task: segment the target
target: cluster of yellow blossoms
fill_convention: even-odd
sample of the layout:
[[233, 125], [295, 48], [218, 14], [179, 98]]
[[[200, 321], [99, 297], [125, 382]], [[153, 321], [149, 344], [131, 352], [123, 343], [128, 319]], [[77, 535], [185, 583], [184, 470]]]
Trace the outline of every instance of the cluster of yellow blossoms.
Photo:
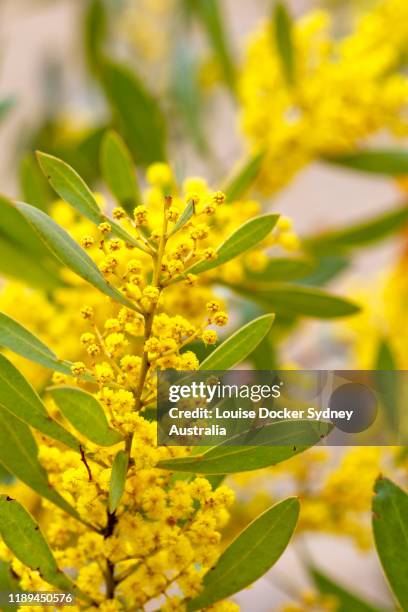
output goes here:
[[[221, 529], [227, 522], [234, 495], [227, 485], [213, 489], [206, 478], [176, 478], [172, 473], [155, 467], [160, 459], [188, 454], [189, 449], [158, 447], [156, 441], [156, 423], [150, 421], [148, 412], [156, 404], [156, 369], [173, 368], [192, 371], [200, 366], [197, 356], [188, 346], [194, 341], [209, 345], [217, 343], [217, 328], [227, 325], [228, 316], [223, 303], [213, 294], [212, 283], [223, 275], [241, 277], [254, 262], [260, 267], [264, 249], [281, 243], [292, 249], [296, 239], [288, 219], [283, 220], [274, 235], [240, 261], [197, 277], [187, 271], [197, 261], [216, 258], [215, 247], [238, 226], [258, 212], [259, 204], [245, 201], [241, 206], [225, 204], [222, 192], [211, 192], [202, 179], [187, 179], [180, 193], [170, 169], [166, 164], [155, 164], [148, 169], [144, 203], [137, 206], [131, 216], [119, 207], [113, 210], [114, 219], [141, 242], [141, 250], [113, 237], [109, 222], [95, 226], [75, 214], [65, 203], [57, 203], [52, 210], [53, 217], [87, 250], [109, 282], [117, 287], [133, 304], [133, 309], [115, 304], [66, 270], [64, 274], [69, 286], [56, 290], [51, 301], [41, 292], [24, 289], [26, 300], [21, 300], [20, 285], [12, 284], [2, 289], [1, 306], [41, 337], [63, 357], [74, 361], [71, 370], [77, 385], [93, 393], [103, 407], [110, 425], [123, 435], [129, 458], [125, 492], [112, 521], [106, 511], [112, 465], [118, 446], [101, 448], [82, 438], [86, 460], [75, 452], [59, 448], [53, 442], [37, 434], [40, 460], [50, 475], [50, 482], [95, 530], [81, 524], [45, 502], [45, 531], [60, 566], [74, 573], [76, 585], [93, 599], [91, 609], [113, 612], [129, 609], [141, 609], [151, 600], [164, 611], [184, 611], [186, 599], [194, 597], [200, 590], [203, 575], [215, 562], [220, 552]], [[49, 589], [38, 573], [23, 566], [1, 545], [0, 558], [10, 561], [23, 589]], [[38, 388], [47, 383], [47, 374], [12, 357]], [[49, 412], [71, 429], [50, 397], [45, 394]], [[178, 229], [176, 224], [187, 206], [192, 206], [192, 216]], [[223, 602], [210, 607], [223, 612], [234, 612], [235, 604]], [[69, 382], [70, 377], [55, 372], [52, 383], [59, 385]], [[93, 377], [94, 384], [80, 381], [85, 372]]]
[[372, 10], [359, 17], [353, 32], [341, 39], [335, 39], [331, 34], [331, 18], [329, 13], [321, 10], [310, 12], [295, 22], [292, 33], [294, 52], [294, 78], [292, 83], [286, 79], [271, 23], [267, 22], [251, 37], [240, 80], [240, 90], [242, 105], [241, 121], [243, 130], [255, 150], [265, 150], [265, 159], [259, 179], [259, 188], [268, 193], [281, 188], [308, 163], [322, 157], [350, 152], [366, 138], [382, 130], [388, 130], [397, 135], [406, 135], [408, 130], [406, 110], [408, 101], [408, 79], [399, 70], [405, 60], [408, 43], [408, 6], [405, 0], [379, 0]]

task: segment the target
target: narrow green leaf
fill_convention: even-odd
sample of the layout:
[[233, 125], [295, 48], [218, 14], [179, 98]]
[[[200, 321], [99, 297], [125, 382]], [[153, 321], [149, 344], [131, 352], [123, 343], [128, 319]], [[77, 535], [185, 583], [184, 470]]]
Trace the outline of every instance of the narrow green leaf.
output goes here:
[[375, 484], [375, 494], [372, 505], [373, 516], [372, 520], [375, 543], [382, 566], [394, 594], [400, 605], [402, 610], [408, 610], [408, 494], [388, 479], [380, 477]]
[[135, 170], [131, 156], [125, 144], [121, 138], [116, 132], [108, 131], [105, 135], [102, 143], [101, 152], [101, 165], [103, 176], [112, 193], [120, 205], [131, 215], [141, 198]]
[[54, 353], [40, 340], [15, 320], [4, 313], [0, 313], [0, 346], [9, 349], [15, 353], [43, 366], [52, 370], [71, 375], [71, 372], [69, 363], [60, 361]]
[[0, 228], [0, 272], [4, 277], [16, 279], [23, 281], [26, 286], [41, 289], [47, 291], [52, 291], [64, 284], [56, 272], [52, 272], [44, 262], [28, 252], [23, 250], [17, 243], [10, 242], [7, 238], [2, 237]]
[[224, 189], [227, 203], [231, 203], [240, 199], [248, 192], [255, 182], [259, 174], [265, 155], [264, 151], [260, 151], [250, 157], [248, 161], [238, 170], [238, 172], [227, 184]]
[[[0, 592], [7, 593], [19, 592], [23, 592], [23, 590], [16, 578], [16, 577], [9, 563], [0, 560]], [[18, 604], [8, 604], [4, 603], [2, 608], [3, 612], [7, 612], [9, 610], [16, 610], [19, 608]]]
[[80, 451], [80, 444], [77, 439], [49, 416], [45, 407], [40, 398], [36, 392], [17, 369], [4, 355], [0, 354], [0, 406], [27, 424], [33, 427], [44, 434], [56, 440], [77, 451]]
[[335, 165], [339, 165], [354, 170], [371, 173], [395, 176], [408, 174], [408, 151], [403, 149], [386, 149], [382, 150], [370, 150], [362, 151], [341, 156], [323, 158], [328, 162]]
[[97, 288], [106, 295], [120, 303], [132, 309], [136, 309], [135, 305], [126, 298], [114, 287], [106, 281], [94, 262], [88, 255], [70, 236], [67, 232], [48, 216], [38, 209], [27, 204], [18, 202], [16, 206], [33, 226], [49, 249], [57, 259], [85, 280]]
[[91, 0], [91, 1], [85, 13], [84, 26], [84, 44], [87, 63], [91, 72], [97, 73], [100, 65], [103, 52], [103, 47], [107, 34], [107, 15], [103, 0]]
[[344, 298], [338, 297], [320, 289], [299, 285], [294, 285], [283, 283], [272, 284], [266, 285], [253, 285], [244, 287], [232, 285], [227, 285], [238, 293], [263, 305], [269, 310], [286, 317], [287, 315], [314, 317], [325, 319], [354, 315], [361, 309], [354, 303]]
[[327, 284], [339, 275], [349, 267], [350, 263], [349, 258], [339, 255], [328, 255], [326, 256], [319, 257], [318, 262], [314, 270], [306, 276], [301, 278], [299, 282], [300, 284], [305, 285], [319, 287], [325, 286]]
[[247, 270], [246, 275], [248, 278], [264, 282], [279, 281], [286, 281], [295, 280], [304, 277], [313, 271], [316, 264], [313, 259], [301, 258], [295, 258], [278, 258], [270, 259], [262, 270], [259, 271]]
[[110, 485], [109, 496], [109, 510], [111, 514], [117, 509], [125, 489], [126, 478], [129, 459], [128, 453], [122, 450], [120, 450], [116, 455], [113, 461]]
[[374, 217], [366, 221], [341, 230], [336, 230], [324, 232], [315, 236], [307, 237], [302, 241], [303, 246], [313, 253], [333, 255], [336, 252], [343, 252], [355, 248], [362, 247], [386, 237], [397, 231], [401, 230], [408, 222], [408, 207], [404, 205]]
[[39, 152], [37, 152], [37, 156], [40, 166], [52, 187], [59, 196], [73, 207], [78, 212], [87, 218], [97, 226], [102, 222], [108, 221], [112, 229], [112, 233], [127, 242], [142, 250], [145, 250], [142, 245], [116, 222], [106, 217], [101, 211], [92, 193], [84, 181], [74, 169], [63, 161], [54, 156]]
[[173, 235], [181, 229], [190, 219], [193, 215], [194, 213], [194, 203], [191, 201], [189, 201], [173, 228], [169, 234], [169, 237]]
[[145, 88], [133, 72], [126, 67], [117, 63], [105, 62], [102, 67], [100, 73], [102, 85], [121, 133], [125, 139], [137, 164], [147, 165], [156, 161], [166, 160], [166, 136], [165, 121], [157, 101]]
[[218, 0], [189, 0], [189, 7], [200, 21], [206, 33], [214, 54], [220, 66], [224, 80], [231, 90], [235, 92], [235, 69], [227, 38], [220, 8], [220, 4]]
[[37, 570], [45, 581], [63, 591], [75, 592], [76, 588], [72, 581], [59, 569], [55, 559], [37, 523], [19, 502], [4, 495], [0, 495], [0, 532], [5, 544], [22, 563], [33, 570]]
[[336, 612], [384, 612], [384, 611], [372, 605], [361, 598], [341, 585], [334, 581], [325, 574], [315, 568], [311, 568], [310, 572], [314, 582], [320, 593], [323, 595], [333, 596], [336, 602]]
[[52, 396], [64, 416], [72, 425], [79, 432], [94, 443], [103, 446], [110, 446], [118, 443], [123, 439], [120, 433], [110, 428], [102, 406], [92, 395], [76, 387], [62, 386], [60, 387], [52, 387], [50, 390]]
[[274, 320], [274, 314], [266, 314], [248, 323], [233, 334], [212, 352], [200, 365], [200, 370], [228, 370], [244, 360], [256, 347], [267, 334], [270, 330]]
[[23, 200], [45, 211], [47, 211], [52, 200], [51, 192], [46, 180], [40, 170], [32, 154], [30, 153], [21, 160], [19, 171], [19, 180], [21, 195]]
[[388, 423], [394, 432], [398, 432], [400, 424], [399, 420], [399, 402], [400, 392], [399, 385], [400, 379], [396, 362], [390, 346], [386, 339], [382, 339], [379, 344], [374, 366], [374, 378], [377, 389], [380, 395], [380, 400], [385, 411]]
[[191, 46], [185, 41], [180, 41], [176, 46], [172, 60], [171, 80], [170, 89], [173, 100], [174, 108], [180, 120], [185, 125], [186, 131], [190, 136], [198, 151], [203, 155], [208, 155], [208, 146], [203, 119], [203, 101], [202, 90], [200, 80], [200, 71], [201, 67], [199, 59], [193, 54]]
[[253, 247], [264, 239], [273, 229], [279, 217], [279, 214], [266, 214], [257, 217], [246, 222], [241, 226], [230, 236], [226, 240], [217, 250], [217, 257], [211, 261], [198, 262], [188, 269], [188, 273], [198, 274], [210, 270], [227, 262]]
[[265, 574], [278, 560], [286, 548], [294, 532], [299, 514], [299, 501], [295, 498], [288, 498], [267, 510], [250, 523], [224, 551], [221, 555], [215, 567], [210, 569], [204, 577], [203, 590], [197, 597], [188, 603], [187, 610], [191, 612], [205, 608], [246, 588]]
[[46, 472], [37, 459], [38, 451], [36, 442], [28, 426], [0, 406], [0, 462], [4, 468], [14, 475], [41, 496], [47, 499], [78, 520], [81, 520], [77, 512], [50, 484]]
[[291, 17], [286, 6], [283, 2], [277, 2], [274, 10], [273, 21], [273, 32], [279, 54], [283, 72], [286, 80], [289, 85], [293, 84], [294, 80], [295, 66], [295, 60], [292, 36], [292, 28], [293, 26]]
[[[206, 474], [225, 474], [256, 470], [283, 462], [319, 442], [329, 431], [329, 426], [320, 423], [316, 424], [309, 421], [280, 421], [271, 423], [261, 429], [255, 431], [251, 430], [237, 433], [234, 438], [230, 436], [228, 441], [204, 451], [200, 454], [196, 454], [185, 457], [160, 461], [156, 467], [173, 471]], [[248, 435], [250, 434], [253, 445], [249, 445]]]

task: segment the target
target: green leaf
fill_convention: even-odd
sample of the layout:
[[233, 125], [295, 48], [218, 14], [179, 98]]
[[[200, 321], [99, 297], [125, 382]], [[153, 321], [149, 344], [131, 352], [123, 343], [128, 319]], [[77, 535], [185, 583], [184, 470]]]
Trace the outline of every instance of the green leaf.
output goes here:
[[145, 250], [142, 245], [116, 222], [106, 217], [101, 211], [92, 193], [86, 184], [76, 171], [63, 161], [53, 156], [38, 152], [37, 155], [39, 163], [50, 184], [59, 196], [68, 203], [78, 212], [87, 218], [96, 225], [108, 220], [114, 234], [123, 240], [142, 250]]
[[[0, 592], [4, 593], [23, 592], [23, 590], [19, 584], [13, 571], [10, 564], [4, 561], [0, 561]], [[5, 612], [9, 610], [17, 610], [19, 606], [18, 604], [6, 604], [4, 601], [2, 605], [2, 610]]]
[[165, 121], [157, 101], [145, 88], [133, 72], [126, 67], [114, 62], [104, 62], [100, 72], [102, 85], [121, 133], [125, 139], [137, 164], [147, 165], [154, 162], [166, 160], [166, 136]]
[[251, 279], [265, 282], [278, 281], [284, 281], [295, 280], [304, 277], [315, 269], [315, 263], [313, 259], [301, 258], [295, 258], [278, 258], [270, 259], [261, 271], [246, 270], [246, 276]]
[[403, 228], [408, 222], [408, 207], [404, 205], [382, 214], [362, 223], [340, 230], [336, 230], [324, 232], [317, 235], [305, 238], [302, 242], [303, 246], [314, 253], [332, 255], [336, 252], [343, 252], [355, 248], [362, 247], [382, 239]]
[[37, 523], [19, 502], [4, 495], [0, 495], [0, 532], [5, 544], [22, 563], [33, 570], [37, 570], [45, 581], [63, 591], [73, 592], [77, 590], [72, 581], [59, 569], [55, 559]]
[[267, 334], [270, 330], [274, 320], [274, 315], [268, 314], [260, 317], [248, 323], [233, 334], [212, 352], [200, 365], [200, 370], [228, 370], [244, 360], [256, 347]]
[[371, 173], [395, 176], [404, 175], [408, 174], [408, 151], [403, 149], [386, 149], [382, 150], [369, 150], [352, 153], [347, 155], [332, 157], [326, 157], [325, 161], [335, 165], [339, 165], [354, 170]]
[[4, 468], [14, 475], [41, 496], [47, 499], [78, 520], [82, 521], [74, 508], [55, 490], [48, 480], [47, 473], [37, 459], [38, 451], [36, 442], [28, 426], [0, 406], [0, 462]]
[[48, 269], [46, 265], [34, 256], [27, 252], [24, 252], [19, 245], [8, 241], [0, 235], [0, 273], [7, 278], [14, 278], [24, 282], [29, 287], [37, 288], [48, 291], [61, 287], [63, 283], [59, 277]]
[[235, 92], [235, 69], [230, 51], [228, 42], [218, 0], [189, 0], [189, 7], [200, 21], [206, 33], [214, 54], [220, 66], [224, 80], [230, 89]]
[[293, 84], [294, 80], [295, 66], [295, 60], [292, 36], [292, 27], [293, 29], [292, 19], [287, 9], [286, 5], [282, 2], [277, 2], [274, 10], [273, 19], [273, 32], [280, 59], [283, 72], [286, 80], [289, 85]]
[[400, 377], [397, 371], [398, 367], [396, 363], [390, 346], [386, 339], [382, 339], [379, 344], [375, 362], [373, 367], [374, 371], [374, 379], [376, 384], [376, 388], [380, 395], [380, 400], [385, 411], [388, 423], [394, 432], [398, 432], [400, 423], [399, 420], [399, 402], [400, 392], [399, 387]]
[[131, 309], [136, 309], [135, 305], [126, 298], [114, 287], [106, 281], [94, 262], [88, 255], [71, 237], [67, 232], [48, 216], [38, 209], [27, 204], [18, 202], [16, 206], [33, 226], [49, 249], [57, 259], [85, 280], [97, 288], [106, 295]]
[[120, 433], [110, 428], [103, 409], [101, 405], [92, 395], [76, 387], [62, 386], [60, 387], [52, 387], [50, 390], [52, 396], [65, 418], [72, 424], [74, 428], [92, 442], [101, 446], [110, 446], [118, 443], [123, 439]]
[[358, 596], [342, 586], [335, 582], [325, 574], [315, 568], [311, 568], [310, 572], [318, 590], [323, 595], [333, 596], [336, 602], [335, 612], [385, 612], [365, 601]]
[[253, 185], [258, 177], [265, 155], [264, 151], [260, 151], [250, 157], [248, 161], [240, 168], [238, 172], [227, 184], [224, 189], [227, 203], [231, 203], [242, 198]]
[[0, 354], [0, 406], [27, 424], [53, 439], [56, 440], [77, 451], [80, 451], [80, 444], [77, 439], [49, 416], [46, 409], [39, 396], [18, 370], [4, 355]]
[[120, 450], [116, 455], [113, 462], [112, 469], [109, 493], [109, 512], [112, 514], [117, 509], [125, 489], [126, 478], [129, 460], [129, 457], [127, 452]]
[[400, 488], [387, 478], [380, 477], [377, 481], [374, 488], [375, 494], [372, 505], [373, 518], [372, 518], [374, 537], [377, 550], [382, 566], [393, 592], [403, 611], [408, 609], [408, 495]]
[[90, 4], [85, 13], [84, 26], [84, 40], [85, 52], [88, 65], [91, 72], [97, 73], [100, 65], [103, 52], [103, 47], [107, 34], [107, 16], [103, 0], [91, 0]]
[[194, 213], [194, 203], [191, 201], [189, 201], [173, 228], [169, 234], [169, 237], [173, 235], [181, 229], [190, 219]]
[[254, 246], [263, 240], [273, 229], [279, 217], [279, 214], [266, 214], [257, 217], [246, 222], [241, 226], [230, 236], [226, 240], [216, 251], [217, 256], [214, 260], [208, 261], [198, 262], [188, 269], [188, 273], [198, 274], [210, 270], [223, 264], [231, 260]]
[[326, 319], [352, 315], [358, 313], [360, 309], [356, 304], [348, 300], [328, 293], [320, 289], [305, 286], [280, 283], [275, 284], [250, 286], [243, 287], [232, 285], [227, 285], [238, 293], [263, 305], [269, 310], [285, 316], [289, 315], [313, 317]]
[[[187, 472], [205, 474], [225, 474], [256, 470], [278, 464], [305, 450], [320, 441], [322, 437], [328, 433], [328, 428], [309, 421], [280, 421], [271, 423], [259, 430], [239, 432], [234, 437], [230, 436], [226, 442], [206, 450], [200, 454], [179, 458], [160, 461], [156, 466], [160, 468], [178, 472]], [[249, 433], [254, 444], [250, 446], [248, 438]]]
[[250, 523], [224, 551], [215, 566], [208, 571], [203, 580], [203, 591], [194, 599], [188, 603], [187, 610], [191, 612], [205, 608], [246, 588], [265, 574], [278, 560], [286, 548], [294, 532], [299, 514], [299, 501], [295, 498], [288, 498], [267, 510]]
[[141, 198], [134, 166], [130, 153], [122, 139], [118, 134], [112, 131], [108, 131], [105, 135], [102, 143], [101, 152], [101, 164], [103, 176], [112, 193], [120, 205], [131, 215]]
[[208, 144], [206, 138], [204, 124], [202, 119], [203, 107], [203, 98], [200, 83], [200, 64], [197, 57], [193, 54], [191, 46], [182, 41], [177, 43], [172, 60], [171, 81], [170, 88], [173, 100], [174, 108], [200, 154], [208, 155]]
[[9, 349], [15, 353], [43, 366], [49, 369], [66, 374], [72, 375], [69, 363], [60, 361], [54, 353], [40, 340], [15, 320], [7, 315], [0, 312], [0, 346]]
[[40, 171], [36, 162], [32, 154], [30, 153], [21, 160], [19, 171], [19, 179], [21, 195], [23, 200], [45, 211], [47, 211], [52, 200], [51, 192], [43, 175]]
[[[25, 218], [21, 215], [12, 202], [0, 196], [0, 238], [3, 260], [2, 266], [6, 275], [13, 275], [28, 281], [28, 286], [39, 286], [43, 288], [51, 289], [62, 284], [55, 261], [51, 257], [43, 243]], [[35, 278], [30, 282], [30, 274]]]
[[319, 257], [318, 262], [315, 268], [311, 273], [304, 277], [298, 282], [303, 285], [315, 286], [317, 287], [326, 285], [349, 267], [350, 263], [349, 259], [340, 255], [328, 256]]

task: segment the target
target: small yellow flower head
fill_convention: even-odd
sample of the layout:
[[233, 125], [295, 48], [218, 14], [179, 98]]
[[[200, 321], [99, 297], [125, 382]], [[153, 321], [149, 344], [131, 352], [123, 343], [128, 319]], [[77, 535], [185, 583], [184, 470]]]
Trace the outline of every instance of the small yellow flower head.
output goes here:
[[158, 299], [159, 299], [160, 293], [159, 289], [157, 287], [150, 285], [148, 285], [144, 288], [143, 292], [143, 296], [149, 300], [154, 303], [157, 303]]
[[216, 204], [220, 205], [224, 203], [226, 197], [224, 193], [220, 191], [218, 191], [213, 194], [213, 200]]
[[93, 308], [88, 306], [83, 306], [80, 311], [81, 315], [84, 319], [90, 319], [94, 317], [94, 313]]
[[84, 249], [89, 249], [94, 243], [94, 239], [92, 236], [86, 235], [81, 238], [81, 244]]
[[128, 342], [124, 334], [115, 332], [108, 335], [105, 340], [106, 348], [111, 354], [115, 354], [123, 349], [127, 346]]
[[131, 323], [135, 320], [136, 316], [136, 313], [132, 310], [129, 309], [125, 307], [122, 307], [118, 315], [118, 320], [121, 325], [125, 325], [127, 323]]
[[128, 272], [135, 274], [137, 274], [141, 272], [142, 268], [142, 264], [140, 260], [132, 259], [127, 263], [127, 268]]
[[95, 335], [92, 333], [86, 332], [88, 333], [83, 333], [80, 338], [80, 342], [85, 346], [87, 346], [94, 342], [95, 342]]
[[131, 373], [136, 372], [139, 370], [141, 363], [141, 359], [139, 356], [133, 355], [125, 355], [120, 361], [120, 363], [122, 370], [128, 373]]
[[118, 319], [114, 318], [110, 318], [106, 320], [104, 324], [104, 328], [109, 332], [117, 332], [121, 331], [122, 327], [121, 323]]
[[150, 185], [157, 187], [165, 187], [170, 185], [173, 181], [173, 174], [171, 169], [168, 164], [161, 162], [157, 162], [150, 165], [147, 169], [146, 178]]
[[228, 317], [227, 313], [223, 311], [220, 311], [216, 313], [214, 317], [214, 321], [216, 325], [221, 327], [226, 325], [228, 321]]
[[137, 226], [142, 226], [147, 224], [148, 211], [147, 207], [143, 205], [138, 205], [134, 210], [134, 215], [135, 221]]
[[289, 251], [297, 251], [300, 247], [300, 243], [299, 239], [295, 233], [291, 232], [283, 232], [279, 237], [278, 241], [280, 245], [284, 248]]
[[219, 311], [221, 307], [219, 302], [214, 300], [212, 300], [206, 304], [206, 308], [208, 312], [212, 314], [217, 312]]
[[99, 355], [101, 351], [99, 346], [97, 344], [93, 343], [94, 344], [90, 344], [87, 348], [87, 352], [91, 357], [95, 357]]
[[215, 208], [213, 204], [207, 204], [204, 208], [204, 213], [209, 216], [213, 215], [214, 214], [216, 209]]
[[108, 363], [102, 363], [95, 366], [95, 375], [98, 382], [102, 384], [106, 384], [114, 380], [114, 374], [111, 367]]
[[100, 232], [104, 235], [105, 235], [111, 232], [111, 227], [110, 223], [106, 222], [103, 222], [99, 224], [98, 228]]
[[209, 229], [208, 225], [204, 224], [199, 224], [191, 229], [190, 234], [190, 238], [194, 240], [202, 240], [207, 238], [209, 234]]
[[160, 351], [160, 343], [158, 339], [153, 337], [150, 337], [145, 343], [144, 350], [149, 353], [154, 354], [158, 354]]
[[74, 362], [71, 366], [71, 371], [75, 376], [79, 376], [84, 374], [86, 371], [86, 367], [84, 363], [82, 362]]
[[184, 284], [185, 286], [190, 287], [197, 285], [198, 280], [198, 276], [194, 274], [190, 273], [188, 273], [185, 279]]
[[195, 205], [197, 205], [200, 201], [200, 196], [198, 193], [194, 192], [187, 192], [185, 196], [185, 201], [187, 202], [191, 202]]
[[214, 345], [217, 341], [217, 332], [213, 330], [205, 330], [202, 335], [203, 342], [208, 345]]
[[126, 217], [126, 214], [123, 208], [119, 207], [115, 207], [112, 212], [113, 218], [117, 220], [120, 220]]
[[121, 246], [121, 244], [120, 240], [116, 239], [113, 239], [109, 241], [108, 245], [108, 249], [110, 252], [114, 252], [120, 250]]
[[118, 265], [118, 261], [115, 257], [111, 256], [107, 256], [100, 264], [99, 267], [101, 271], [105, 274], [113, 273]]
[[177, 208], [173, 206], [171, 206], [167, 209], [166, 214], [166, 216], [167, 220], [173, 222], [173, 223], [176, 222], [179, 217], [179, 212]]
[[179, 259], [172, 259], [168, 264], [168, 270], [171, 276], [173, 276], [179, 274], [184, 270], [184, 266], [183, 262]]
[[215, 249], [210, 247], [209, 246], [203, 253], [203, 258], [209, 261], [213, 261], [214, 260], [217, 258], [217, 253]]
[[285, 216], [280, 216], [277, 222], [276, 226], [280, 231], [285, 232], [289, 231], [291, 230], [293, 225], [292, 221], [289, 217]]

